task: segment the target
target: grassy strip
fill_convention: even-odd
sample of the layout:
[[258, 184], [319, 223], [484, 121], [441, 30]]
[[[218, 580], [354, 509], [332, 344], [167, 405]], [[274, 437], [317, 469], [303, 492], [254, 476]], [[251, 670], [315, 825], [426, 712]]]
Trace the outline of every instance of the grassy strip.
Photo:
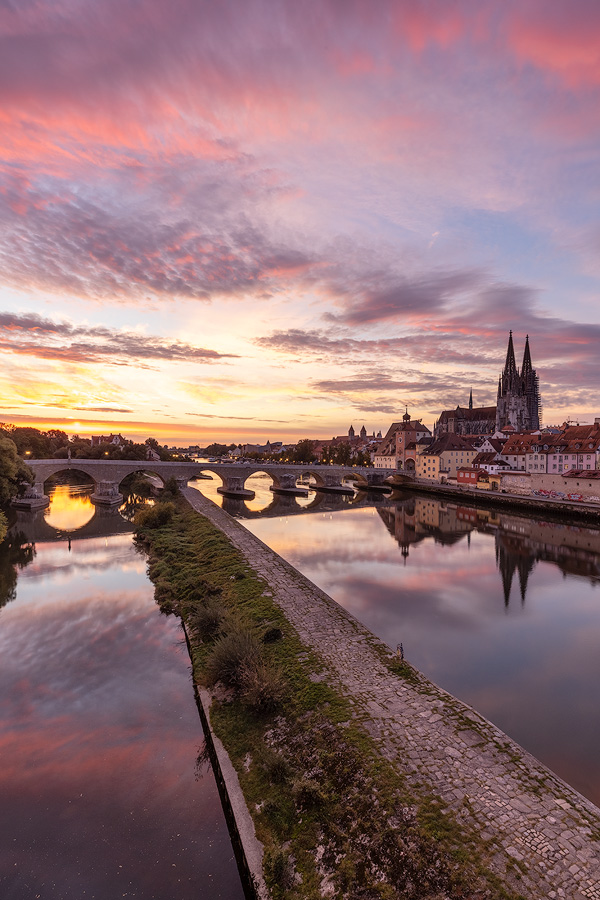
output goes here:
[[181, 615], [190, 638], [196, 683], [212, 688], [214, 699], [211, 722], [234, 764], [260, 839], [265, 846], [264, 875], [274, 900], [319, 900], [324, 897], [370, 900], [469, 898], [518, 898], [485, 867], [483, 860], [492, 849], [456, 821], [439, 800], [425, 793], [415, 796], [392, 765], [382, 758], [353, 713], [353, 704], [324, 680], [321, 661], [305, 646], [274, 601], [267, 586], [221, 532], [181, 500], [158, 505], [137, 515], [136, 539], [149, 555], [149, 571], [162, 612]]

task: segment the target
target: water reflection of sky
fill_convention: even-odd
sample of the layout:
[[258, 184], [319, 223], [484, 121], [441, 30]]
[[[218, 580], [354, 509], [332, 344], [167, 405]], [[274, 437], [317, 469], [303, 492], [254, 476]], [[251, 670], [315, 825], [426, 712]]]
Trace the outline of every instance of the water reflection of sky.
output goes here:
[[48, 524], [60, 531], [69, 532], [74, 531], [82, 527], [94, 517], [95, 508], [90, 498], [91, 488], [84, 488], [66, 485], [56, 485], [50, 496], [50, 504], [45, 514]]
[[176, 620], [159, 615], [145, 571], [145, 561], [134, 549], [128, 534], [79, 542], [38, 544], [34, 562], [20, 573], [16, 599], [0, 612], [0, 809], [0, 881], [2, 898], [147, 898], [243, 897], [213, 777], [195, 780], [195, 762], [202, 735], [189, 676], [189, 661]]
[[[435, 529], [414, 509], [394, 519], [395, 535], [376, 509], [366, 508], [336, 512], [244, 521], [244, 525], [291, 562], [394, 649], [402, 641], [407, 658], [439, 685], [470, 703], [588, 797], [600, 804], [600, 709], [597, 702], [597, 686], [600, 681], [600, 594], [595, 578], [562, 574], [556, 563], [539, 557], [554, 554], [551, 526], [544, 526], [545, 551], [536, 550], [539, 526], [526, 523], [517, 542], [513, 541], [514, 521], [482, 523], [474, 531], [457, 522], [455, 531], [436, 520]], [[573, 549], [569, 566], [586, 572], [594, 561]], [[569, 556], [560, 543], [570, 539], [561, 534], [555, 539], [556, 555]], [[525, 602], [521, 601], [519, 576], [526, 586]], [[572, 538], [581, 542], [585, 534]], [[509, 583], [508, 606], [505, 595]]]

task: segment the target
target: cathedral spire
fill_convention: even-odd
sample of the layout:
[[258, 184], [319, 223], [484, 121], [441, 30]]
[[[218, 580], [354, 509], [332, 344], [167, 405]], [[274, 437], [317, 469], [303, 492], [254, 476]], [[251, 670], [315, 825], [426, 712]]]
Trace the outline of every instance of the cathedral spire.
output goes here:
[[517, 375], [517, 369], [515, 359], [512, 335], [512, 329], [509, 333], [509, 338], [504, 373], [506, 376]]
[[524, 605], [526, 597], [529, 576], [534, 569], [536, 561], [533, 556], [528, 556], [520, 559], [518, 566], [518, 570], [520, 590], [522, 605]]
[[472, 387], [470, 391], [469, 404], [469, 409], [473, 409], [473, 404]]
[[521, 372], [521, 376], [523, 377], [531, 372], [533, 368], [532, 366], [529, 343], [529, 338], [527, 334], [525, 345], [523, 360]]

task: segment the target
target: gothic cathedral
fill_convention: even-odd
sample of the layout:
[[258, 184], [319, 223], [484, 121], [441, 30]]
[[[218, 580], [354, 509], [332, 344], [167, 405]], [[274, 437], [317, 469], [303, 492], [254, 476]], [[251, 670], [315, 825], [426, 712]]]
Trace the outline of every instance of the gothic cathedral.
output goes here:
[[500, 431], [507, 426], [512, 426], [516, 432], [539, 430], [542, 410], [538, 378], [535, 370], [532, 366], [528, 335], [526, 340], [522, 366], [520, 373], [516, 366], [511, 330], [509, 338], [505, 367], [499, 379], [496, 414], [496, 430]]

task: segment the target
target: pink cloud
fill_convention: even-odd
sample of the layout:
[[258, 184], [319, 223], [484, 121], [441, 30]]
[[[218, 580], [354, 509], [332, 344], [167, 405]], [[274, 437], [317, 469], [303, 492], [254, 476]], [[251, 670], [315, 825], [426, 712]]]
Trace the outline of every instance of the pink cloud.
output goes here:
[[535, 2], [520, 6], [509, 16], [508, 35], [509, 45], [520, 59], [558, 76], [572, 89], [600, 85], [600, 8], [597, 3], [584, 0], [568, 5], [556, 2]]

